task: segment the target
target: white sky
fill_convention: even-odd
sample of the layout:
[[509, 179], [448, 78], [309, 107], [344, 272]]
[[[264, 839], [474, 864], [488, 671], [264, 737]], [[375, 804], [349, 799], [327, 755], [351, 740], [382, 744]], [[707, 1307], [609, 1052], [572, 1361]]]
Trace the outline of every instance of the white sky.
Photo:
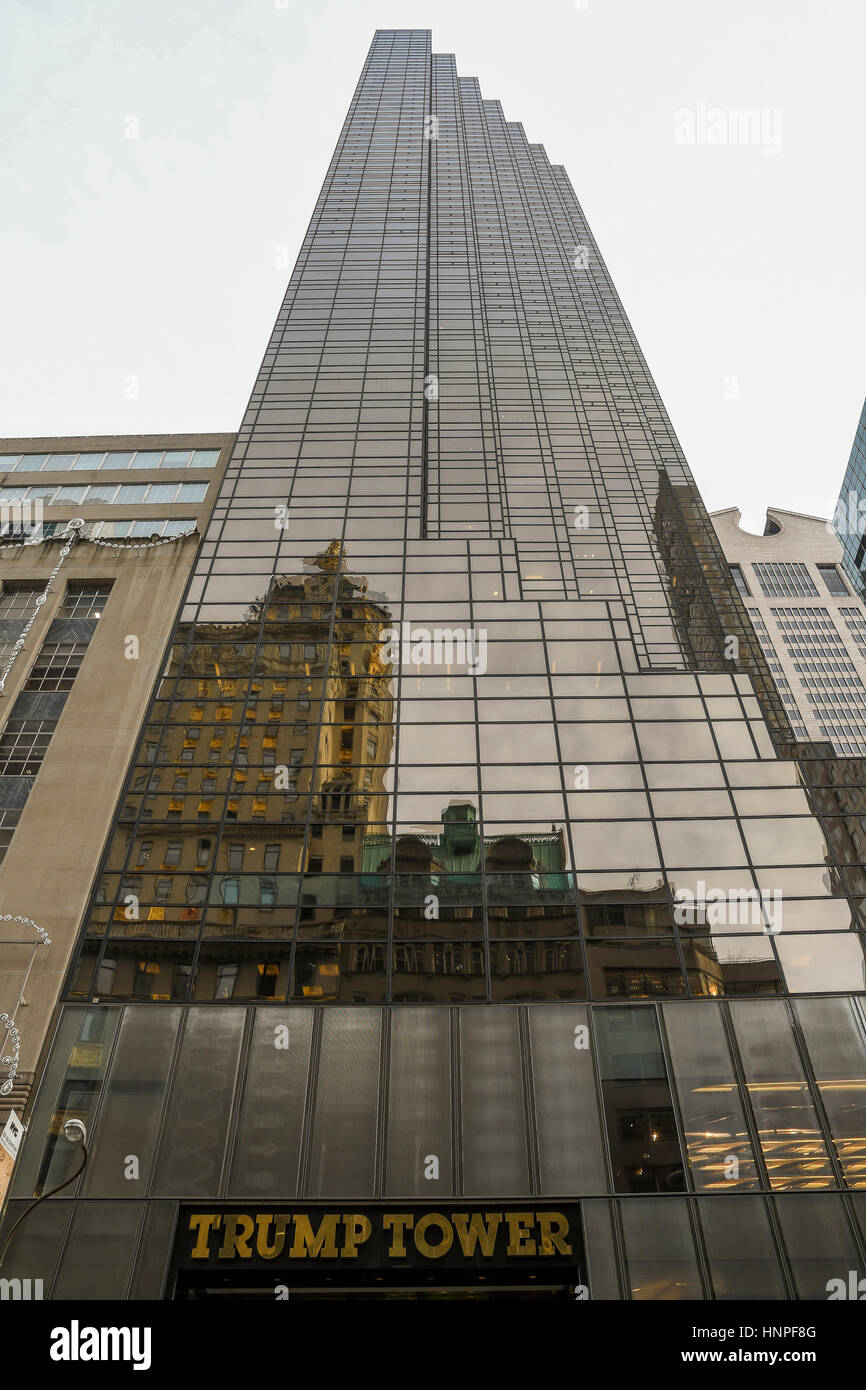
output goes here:
[[[0, 436], [236, 429], [288, 278], [278, 247], [294, 260], [375, 27], [432, 27], [434, 51], [457, 53], [457, 64], [570, 173], [709, 508], [739, 505], [750, 528], [759, 531], [767, 504], [828, 516], [834, 505], [866, 390], [863, 139], [866, 8], [857, 0], [439, 0], [145, 0], [4, 0], [0, 16]], [[773, 156], [755, 145], [678, 144], [675, 112], [706, 107], [781, 112], [781, 151]], [[139, 139], [124, 138], [130, 116], [139, 123]]]

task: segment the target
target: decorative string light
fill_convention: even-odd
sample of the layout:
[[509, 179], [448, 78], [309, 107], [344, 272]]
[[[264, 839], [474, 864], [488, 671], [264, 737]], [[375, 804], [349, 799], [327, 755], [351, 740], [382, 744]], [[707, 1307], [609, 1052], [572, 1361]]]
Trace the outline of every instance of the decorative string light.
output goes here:
[[82, 538], [93, 544], [120, 551], [149, 549], [184, 539], [195, 533], [195, 525], [190, 530], [180, 533], [159, 537], [146, 542], [131, 544], [124, 544], [122, 539], [106, 540], [95, 537], [86, 537]]
[[51, 946], [51, 941], [46, 931], [30, 918], [18, 915], [4, 914], [0, 920], [29, 926], [33, 928], [39, 939], [35, 945], [25, 976], [20, 988], [18, 1000], [11, 1016], [5, 1012], [0, 1015], [0, 1023], [6, 1024], [6, 1039], [11, 1041], [11, 1047], [5, 1055], [0, 1056], [0, 1063], [9, 1068], [6, 1078], [0, 1085], [0, 1095], [9, 1095], [12, 1091], [18, 1068], [18, 1061], [20, 1054], [20, 1034], [15, 1024], [15, 1016], [22, 1001], [37, 945]]
[[[150, 540], [131, 544], [127, 543], [124, 538], [105, 539], [90, 535], [84, 535], [82, 529], [86, 523], [84, 519], [77, 518], [67, 523], [67, 531], [75, 527], [75, 538], [96, 545], [121, 551], [147, 549], [184, 539], [196, 533], [196, 525], [183, 532], [152, 538]], [[57, 533], [47, 536], [41, 533], [36, 538], [27, 542], [28, 546], [41, 544], [58, 538]], [[21, 543], [14, 542], [0, 546], [0, 553], [9, 550], [21, 550]], [[64, 549], [61, 554], [69, 553]], [[66, 531], [59, 534], [66, 535]]]
[[80, 529], [85, 523], [80, 518], [69, 522], [68, 529], [72, 529], [72, 534], [61, 550], [58, 561], [48, 578], [43, 592], [37, 597], [34, 612], [27, 621], [12, 649], [11, 655], [0, 675], [0, 695], [4, 691], [7, 678], [25, 642], [27, 635], [35, 622], [53, 587], [56, 577], [71, 549]]
[[[48, 577], [44, 590], [37, 598], [34, 612], [26, 623], [14, 645], [9, 659], [0, 675], [0, 696], [4, 692], [6, 681], [32, 627], [52, 590], [57, 575], [77, 539], [119, 551], [148, 549], [182, 540], [195, 533], [195, 526], [184, 532], [130, 545], [119, 539], [105, 540], [82, 534], [86, 523], [83, 518], [75, 518], [68, 522], [63, 535], [70, 534], [60, 553], [58, 562]], [[42, 535], [30, 544], [39, 544], [54, 538]], [[0, 553], [8, 549], [19, 549], [19, 545], [0, 546]]]

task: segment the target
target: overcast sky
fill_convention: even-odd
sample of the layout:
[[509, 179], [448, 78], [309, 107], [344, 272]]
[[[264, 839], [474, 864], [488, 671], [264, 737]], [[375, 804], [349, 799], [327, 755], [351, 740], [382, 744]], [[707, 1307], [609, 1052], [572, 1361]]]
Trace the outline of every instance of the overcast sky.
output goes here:
[[[860, 0], [487, 0], [89, 0], [4, 0], [0, 16], [0, 304], [0, 436], [236, 429], [309, 216], [375, 27], [432, 27], [434, 51], [456, 53], [458, 66], [569, 171], [709, 508], [738, 505], [751, 529], [759, 529], [767, 504], [829, 516], [836, 498], [866, 390], [864, 276], [863, 63], [866, 11]], [[729, 111], [758, 112], [750, 140], [727, 125]], [[722, 128], [736, 142], [717, 143]]]

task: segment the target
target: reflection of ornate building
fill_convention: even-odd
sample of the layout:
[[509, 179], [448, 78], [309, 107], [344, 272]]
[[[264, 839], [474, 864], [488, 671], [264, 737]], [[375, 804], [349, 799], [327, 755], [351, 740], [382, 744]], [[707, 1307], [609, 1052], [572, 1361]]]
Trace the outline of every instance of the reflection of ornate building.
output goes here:
[[[254, 943], [290, 943], [299, 909], [302, 923], [341, 901], [342, 885], [358, 875], [364, 826], [386, 823], [388, 799], [383, 780], [393, 742], [393, 700], [389, 671], [379, 660], [379, 633], [389, 614], [366, 596], [366, 583], [350, 578], [332, 545], [310, 562], [308, 575], [276, 578], [265, 603], [252, 605], [246, 622], [181, 628], [160, 690], [165, 700], [142, 739], [143, 760], [133, 773], [121, 818], [131, 829], [112, 843], [91, 920], [91, 934], [109, 929], [110, 940], [98, 966], [100, 995], [121, 998], [185, 998], [193, 968], [188, 943], [203, 934], [195, 991], [211, 998], [286, 998], [289, 951]], [[206, 942], [238, 938], [236, 958], [212, 958]], [[82, 979], [91, 978], [93, 954], [81, 960]], [[309, 848], [305, 851], [305, 828], [312, 808]], [[334, 580], [338, 607], [331, 632]]]
[[737, 937], [732, 941], [715, 933], [699, 911], [694, 922], [674, 932], [666, 890], [661, 879], [654, 889], [581, 894], [581, 909], [589, 964], [591, 992], [594, 998], [647, 998], [684, 997], [688, 990], [692, 995], [715, 997], [782, 993], [778, 966], [764, 940], [757, 936]]
[[439, 834], [366, 835], [362, 847], [362, 873], [358, 889], [368, 917], [344, 916], [328, 923], [334, 942], [306, 940], [322, 936], [321, 921], [301, 929], [297, 969], [305, 971], [304, 998], [370, 1000], [383, 998], [388, 966], [386, 945], [336, 945], [353, 936], [387, 936], [389, 900], [393, 900], [394, 941], [390, 964], [392, 996], [395, 1002], [458, 1002], [486, 996], [485, 921], [490, 938], [490, 970], [493, 992], [498, 998], [582, 997], [583, 967], [579, 941], [543, 942], [528, 938], [577, 934], [574, 876], [568, 871], [563, 831], [544, 834], [528, 830], [524, 835], [482, 835], [475, 805], [456, 800], [443, 809]]

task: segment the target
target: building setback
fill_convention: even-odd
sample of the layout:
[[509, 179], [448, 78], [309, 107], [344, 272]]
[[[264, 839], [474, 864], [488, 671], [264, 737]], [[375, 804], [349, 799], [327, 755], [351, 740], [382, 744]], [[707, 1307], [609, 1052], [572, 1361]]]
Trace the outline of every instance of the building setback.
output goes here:
[[8, 1273], [42, 1278], [49, 1297], [200, 1298], [209, 1294], [340, 1298], [458, 1286], [464, 1296], [825, 1299], [828, 1280], [863, 1267], [866, 1132], [861, 859], [821, 748], [796, 738], [654, 383], [565, 172], [417, 30], [376, 32], [251, 396], [122, 792], [41, 1076], [7, 1214], [74, 1173], [81, 1151], [62, 1137], [65, 1119], [86, 1123], [90, 1156], [83, 1176], [24, 1220], [7, 1257]]

